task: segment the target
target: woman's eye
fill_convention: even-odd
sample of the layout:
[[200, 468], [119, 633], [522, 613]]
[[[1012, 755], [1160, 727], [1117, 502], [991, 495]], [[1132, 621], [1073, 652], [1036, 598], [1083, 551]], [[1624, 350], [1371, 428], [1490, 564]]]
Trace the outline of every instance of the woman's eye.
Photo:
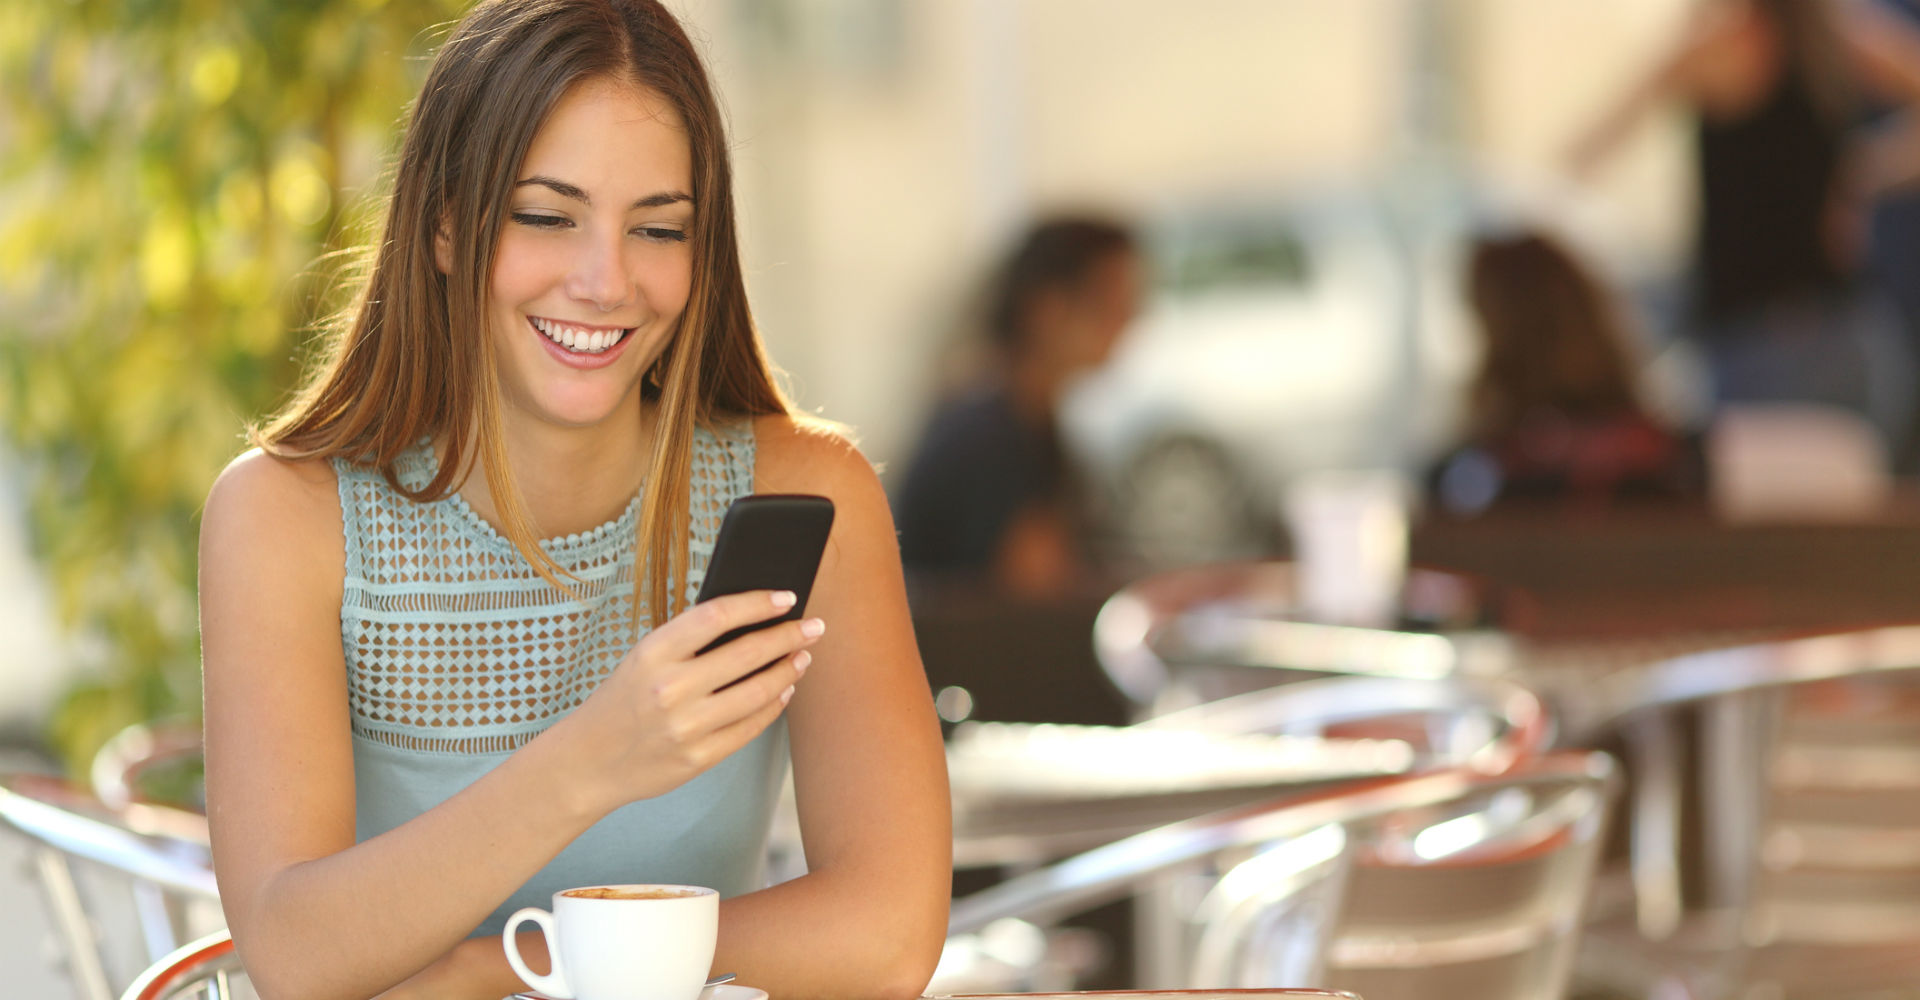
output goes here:
[[642, 227], [635, 230], [636, 233], [646, 239], [658, 242], [686, 242], [690, 236], [684, 230], [653, 227]]
[[513, 212], [511, 217], [516, 223], [536, 228], [558, 228], [568, 225], [569, 221], [562, 216], [522, 212]]

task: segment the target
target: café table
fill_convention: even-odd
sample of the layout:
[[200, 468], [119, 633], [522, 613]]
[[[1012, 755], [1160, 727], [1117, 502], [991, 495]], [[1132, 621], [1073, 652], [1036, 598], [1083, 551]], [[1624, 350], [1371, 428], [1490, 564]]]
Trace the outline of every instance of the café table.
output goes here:
[[1677, 504], [1624, 508], [1593, 516], [1519, 508], [1476, 519], [1427, 518], [1413, 525], [1409, 551], [1413, 562], [1475, 577], [1525, 596], [1507, 608], [1501, 628], [1545, 644], [1609, 640], [1626, 643], [1689, 635], [1814, 632], [1920, 621], [1920, 593], [1913, 588], [1911, 566], [1920, 565], [1920, 505], [1905, 499], [1873, 517], [1845, 522], [1726, 523], [1702, 505]]
[[[192, 993], [213, 1000], [230, 1000], [239, 994], [235, 987], [245, 978], [229, 933], [223, 929], [191, 942], [151, 964], [121, 995], [121, 1000], [166, 1000]], [[1062, 993], [946, 994], [933, 1000], [1362, 1000], [1352, 993], [1312, 989], [1258, 989], [1162, 990], [1091, 991]]]

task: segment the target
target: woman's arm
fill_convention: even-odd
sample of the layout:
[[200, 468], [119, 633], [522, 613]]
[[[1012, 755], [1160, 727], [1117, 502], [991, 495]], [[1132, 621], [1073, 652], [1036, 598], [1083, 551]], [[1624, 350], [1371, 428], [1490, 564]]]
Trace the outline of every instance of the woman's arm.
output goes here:
[[[248, 971], [265, 996], [365, 998], [405, 979], [457, 947], [474, 926], [581, 832], [617, 805], [676, 787], [758, 734], [782, 709], [783, 693], [797, 677], [790, 653], [807, 644], [795, 622], [761, 632], [702, 657], [691, 654], [726, 629], [778, 613], [764, 591], [710, 603], [659, 628], [631, 652], [594, 697], [471, 786], [406, 824], [356, 846], [353, 765], [339, 619], [344, 551], [335, 478], [323, 462], [288, 463], [252, 452], [230, 466], [213, 488], [202, 520], [201, 574], [208, 806], [223, 907]], [[722, 693], [712, 688], [778, 657], [779, 666]]]
[[1920, 29], [1904, 18], [1873, 3], [1848, 3], [1837, 20], [1843, 44], [1868, 91], [1900, 107], [1888, 123], [1877, 128], [1861, 140], [1854, 169], [1853, 205], [1920, 181], [1920, 83]]
[[759, 491], [825, 493], [837, 504], [835, 526], [808, 609], [828, 623], [806, 680], [788, 707], [794, 783], [809, 874], [766, 890], [723, 902], [716, 965], [786, 1000], [820, 998], [897, 1000], [918, 995], [930, 978], [944, 941], [951, 884], [951, 816], [943, 744], [912, 632], [891, 516], [876, 474], [855, 448], [839, 436], [780, 417], [759, 420]]
[[1711, 3], [1692, 18], [1679, 43], [1627, 88], [1569, 144], [1563, 156], [1564, 167], [1575, 178], [1588, 178], [1625, 142], [1654, 109], [1671, 100], [1689, 101], [1698, 99], [1702, 78], [1712, 72], [1719, 51], [1743, 20], [1743, 14], [1732, 10], [1727, 2]]
[[1869, 91], [1889, 101], [1910, 106], [1920, 104], [1920, 30], [1906, 17], [1884, 9], [1876, 2], [1849, 2], [1838, 6], [1834, 23], [1842, 45], [1853, 64], [1858, 68], [1861, 80]]

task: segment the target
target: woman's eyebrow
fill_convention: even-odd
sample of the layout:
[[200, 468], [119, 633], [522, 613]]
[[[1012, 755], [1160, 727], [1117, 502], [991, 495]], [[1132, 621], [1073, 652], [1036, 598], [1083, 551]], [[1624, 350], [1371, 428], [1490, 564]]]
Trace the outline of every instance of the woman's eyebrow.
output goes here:
[[[515, 188], [527, 186], [543, 186], [564, 197], [591, 206], [592, 200], [586, 192], [577, 186], [564, 181], [542, 175], [536, 175], [516, 182]], [[692, 203], [692, 195], [678, 191], [665, 191], [646, 196], [633, 202], [630, 208], [653, 208], [681, 202]]]

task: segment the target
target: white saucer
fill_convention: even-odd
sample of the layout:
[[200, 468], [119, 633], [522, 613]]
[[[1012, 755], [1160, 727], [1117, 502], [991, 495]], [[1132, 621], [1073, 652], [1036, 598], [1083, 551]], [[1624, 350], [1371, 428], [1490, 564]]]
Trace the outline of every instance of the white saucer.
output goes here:
[[[706, 988], [697, 1000], [769, 1000], [769, 995], [763, 990], [735, 983], [728, 983]], [[518, 1000], [556, 1000], [549, 995], [535, 990], [529, 990], [511, 995]]]

